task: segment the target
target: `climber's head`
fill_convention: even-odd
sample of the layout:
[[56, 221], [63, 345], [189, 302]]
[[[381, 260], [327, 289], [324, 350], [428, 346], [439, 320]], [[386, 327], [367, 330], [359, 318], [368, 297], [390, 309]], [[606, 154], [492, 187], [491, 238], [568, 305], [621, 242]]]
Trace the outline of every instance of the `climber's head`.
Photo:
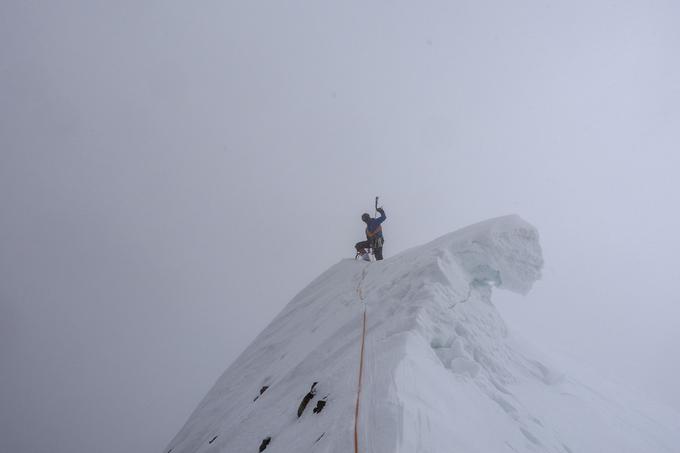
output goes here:
[[364, 213], [363, 215], [362, 213], [361, 219], [366, 223], [368, 223], [371, 218], [369, 214], [368, 213]]

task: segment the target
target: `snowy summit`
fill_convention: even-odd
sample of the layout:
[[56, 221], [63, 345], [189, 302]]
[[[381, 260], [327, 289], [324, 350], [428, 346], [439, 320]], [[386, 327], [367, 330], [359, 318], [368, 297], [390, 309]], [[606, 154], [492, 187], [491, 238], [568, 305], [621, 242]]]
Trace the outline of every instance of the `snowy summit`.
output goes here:
[[572, 370], [559, 369], [527, 345], [514, 338], [491, 301], [493, 287], [525, 294], [540, 277], [543, 261], [537, 230], [515, 215], [481, 222], [381, 261], [370, 263], [349, 259], [338, 262], [299, 293], [223, 374], [163, 453], [246, 453], [250, 452], [285, 453], [325, 452], [330, 453], [476, 453], [529, 452], [580, 453], [680, 453], [680, 415], [669, 409], [656, 406], [595, 378], [587, 383]]

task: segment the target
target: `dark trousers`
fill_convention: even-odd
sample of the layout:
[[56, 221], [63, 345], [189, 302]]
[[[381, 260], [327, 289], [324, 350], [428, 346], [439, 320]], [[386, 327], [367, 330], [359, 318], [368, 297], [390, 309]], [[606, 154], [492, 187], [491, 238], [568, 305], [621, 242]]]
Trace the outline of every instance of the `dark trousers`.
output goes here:
[[383, 260], [382, 247], [372, 247], [372, 245], [370, 241], [366, 240], [367, 241], [362, 241], [357, 243], [355, 246], [356, 250], [360, 253], [362, 250], [366, 250], [367, 249], [372, 248], [375, 256], [376, 260]]

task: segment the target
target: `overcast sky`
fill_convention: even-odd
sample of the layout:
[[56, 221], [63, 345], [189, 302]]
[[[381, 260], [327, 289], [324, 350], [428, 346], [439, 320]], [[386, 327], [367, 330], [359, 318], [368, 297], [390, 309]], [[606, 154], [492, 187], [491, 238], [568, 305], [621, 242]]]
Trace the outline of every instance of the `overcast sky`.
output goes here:
[[544, 278], [526, 298], [498, 292], [495, 301], [517, 333], [570, 355], [601, 373], [680, 410], [679, 268], [680, 196], [680, 5], [673, 1], [381, 1], [377, 2], [249, 1], [4, 1], [0, 3], [0, 451], [22, 453], [161, 452], [223, 370], [298, 291], [329, 266], [354, 254], [352, 247], [364, 234], [359, 216], [380, 195], [389, 218], [385, 224], [386, 256], [483, 219], [516, 212], [539, 228], [546, 261]]

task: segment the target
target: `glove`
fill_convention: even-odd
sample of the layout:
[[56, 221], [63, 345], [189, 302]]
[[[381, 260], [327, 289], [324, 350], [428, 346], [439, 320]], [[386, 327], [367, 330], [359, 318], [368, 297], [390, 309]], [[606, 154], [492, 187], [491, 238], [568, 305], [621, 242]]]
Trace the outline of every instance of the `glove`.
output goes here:
[[378, 209], [376, 210], [382, 214], [384, 214], [384, 209], [382, 207], [378, 207], [380, 208], [376, 208]]

